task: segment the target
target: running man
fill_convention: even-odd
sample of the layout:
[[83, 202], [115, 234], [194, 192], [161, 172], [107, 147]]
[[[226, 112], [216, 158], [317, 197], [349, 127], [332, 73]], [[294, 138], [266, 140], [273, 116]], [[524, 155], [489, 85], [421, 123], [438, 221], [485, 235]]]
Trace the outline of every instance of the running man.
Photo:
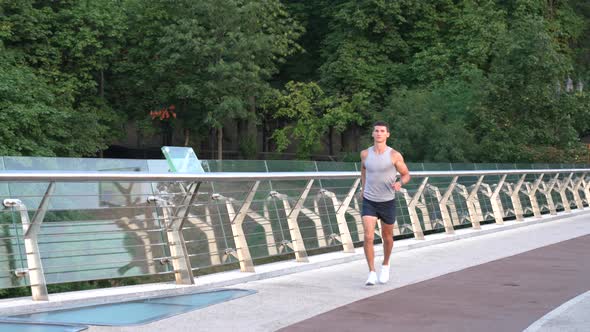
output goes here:
[[[393, 232], [396, 216], [395, 193], [411, 180], [410, 174], [401, 154], [387, 145], [387, 140], [390, 135], [388, 124], [379, 120], [373, 126], [372, 136], [374, 140], [374, 145], [361, 152], [361, 193], [363, 198], [362, 211], [362, 217], [364, 229], [364, 250], [369, 269], [369, 275], [365, 285], [371, 286], [376, 284], [377, 280], [381, 283], [388, 282], [390, 269], [389, 265], [391, 252], [393, 247]], [[381, 233], [383, 244], [384, 257], [379, 276], [377, 277], [374, 264], [374, 236], [377, 219], [381, 219]], [[397, 172], [402, 176], [396, 182]]]

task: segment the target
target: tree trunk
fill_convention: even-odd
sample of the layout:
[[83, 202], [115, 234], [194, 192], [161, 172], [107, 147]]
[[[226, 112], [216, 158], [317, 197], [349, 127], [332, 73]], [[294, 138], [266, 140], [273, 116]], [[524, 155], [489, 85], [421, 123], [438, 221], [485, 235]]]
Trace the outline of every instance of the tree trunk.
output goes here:
[[346, 152], [357, 152], [361, 150], [360, 143], [361, 139], [359, 126], [355, 124], [352, 124], [345, 130], [340, 134], [341, 151]]
[[237, 136], [238, 142], [247, 137], [247, 120], [245, 119], [239, 119], [236, 121], [237, 127]]
[[[184, 145], [185, 147], [189, 146], [190, 142], [190, 128], [186, 128], [185, 126], [184, 131], [184, 136], [185, 140], [184, 141]], [[181, 99], [180, 102], [179, 109], [181, 112], [181, 114], [186, 114], [187, 108], [187, 100], [185, 99]]]
[[220, 160], [222, 160], [222, 154], [223, 148], [222, 150], [223, 132], [223, 127], [219, 127], [218, 129], [217, 127], [217, 141], [218, 155], [217, 159]]
[[353, 137], [357, 138], [354, 140], [355, 144], [354, 146], [355, 148], [354, 152], [358, 151], [361, 151], [360, 143], [360, 139], [357, 139], [359, 138], [360, 138], [360, 131], [358, 125], [355, 124], [353, 128]]
[[215, 159], [215, 141], [216, 129], [212, 127], [210, 130], [209, 145], [210, 157], [211, 159]]
[[184, 145], [185, 147], [189, 146], [190, 138], [190, 130], [189, 128], [185, 128], [184, 131], [185, 140], [184, 141]]
[[262, 151], [264, 152], [268, 152], [268, 139], [267, 130], [268, 125], [266, 120], [267, 119], [263, 118], [262, 123]]
[[250, 102], [250, 109], [251, 117], [248, 121], [247, 132], [248, 132], [248, 136], [253, 138], [256, 143], [257, 141], [257, 132], [258, 134], [256, 123], [256, 98], [255, 96], [251, 96], [249, 100]]
[[169, 122], [165, 121], [162, 124], [162, 131], [161, 129], [162, 135], [162, 141], [164, 146], [168, 146], [172, 145], [172, 137], [173, 133], [172, 128]]
[[334, 127], [330, 126], [328, 134], [329, 135], [328, 139], [329, 145], [329, 149], [328, 153], [331, 157], [333, 154], [333, 128]]

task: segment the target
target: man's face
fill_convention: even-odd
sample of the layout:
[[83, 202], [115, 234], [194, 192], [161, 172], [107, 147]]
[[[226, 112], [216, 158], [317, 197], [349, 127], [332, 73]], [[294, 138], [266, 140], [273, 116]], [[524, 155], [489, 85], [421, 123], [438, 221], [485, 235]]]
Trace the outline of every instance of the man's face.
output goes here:
[[388, 131], [386, 126], [374, 126], [374, 131], [373, 129], [372, 138], [373, 136], [375, 142], [380, 143], [386, 142], [387, 138], [389, 138], [390, 134]]

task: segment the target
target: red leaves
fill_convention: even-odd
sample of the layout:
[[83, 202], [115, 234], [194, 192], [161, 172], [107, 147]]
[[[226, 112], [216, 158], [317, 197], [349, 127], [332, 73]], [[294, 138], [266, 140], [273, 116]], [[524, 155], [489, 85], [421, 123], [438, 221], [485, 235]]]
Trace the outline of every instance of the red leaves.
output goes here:
[[177, 116], [175, 112], [175, 105], [170, 105], [170, 106], [162, 108], [162, 109], [154, 111], [150, 111], [150, 116], [153, 120], [157, 118], [162, 121], [165, 120], [169, 120], [167, 119], [174, 118], [174, 120]]

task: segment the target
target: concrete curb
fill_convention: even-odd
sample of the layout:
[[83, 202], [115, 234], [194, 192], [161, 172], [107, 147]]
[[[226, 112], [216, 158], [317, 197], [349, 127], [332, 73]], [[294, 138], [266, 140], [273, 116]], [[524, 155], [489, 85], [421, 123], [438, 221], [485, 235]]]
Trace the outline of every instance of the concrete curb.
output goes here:
[[[565, 312], [579, 304], [585, 301], [590, 301], [590, 291], [583, 293], [564, 303], [541, 318], [524, 330], [523, 332], [535, 332], [543, 330], [545, 324], [550, 322], [555, 319], [557, 319]], [[583, 329], [580, 325], [580, 331]]]

